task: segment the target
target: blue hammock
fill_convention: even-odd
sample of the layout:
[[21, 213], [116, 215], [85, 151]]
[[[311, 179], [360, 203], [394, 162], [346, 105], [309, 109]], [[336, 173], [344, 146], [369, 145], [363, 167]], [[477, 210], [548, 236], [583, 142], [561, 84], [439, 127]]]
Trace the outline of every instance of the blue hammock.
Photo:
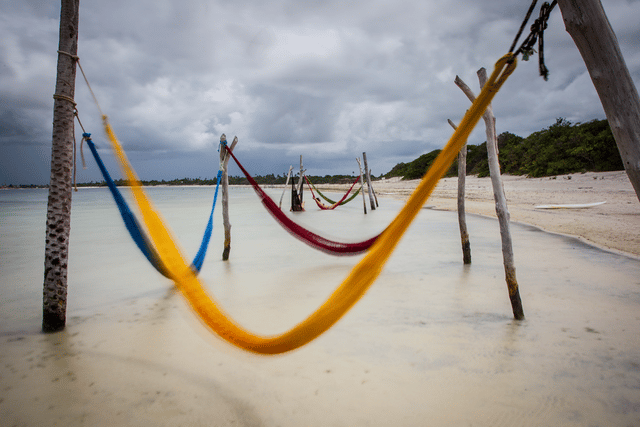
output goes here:
[[[91, 133], [83, 133], [83, 137], [86, 141], [103, 176], [110, 190], [119, 210], [126, 227], [137, 246], [157, 271], [167, 278], [171, 278], [167, 268], [162, 262], [158, 254], [148, 238], [140, 226], [137, 220], [108, 172], [97, 151], [93, 142], [90, 137]], [[191, 265], [194, 270], [198, 272], [201, 270], [213, 230], [213, 217], [223, 170], [219, 170], [217, 176], [215, 193], [209, 218], [199, 249]]]

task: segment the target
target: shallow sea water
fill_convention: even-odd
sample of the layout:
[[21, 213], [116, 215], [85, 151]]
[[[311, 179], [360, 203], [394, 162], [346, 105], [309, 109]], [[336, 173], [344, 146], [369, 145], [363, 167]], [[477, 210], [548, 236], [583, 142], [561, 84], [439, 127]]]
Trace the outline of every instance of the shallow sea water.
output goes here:
[[[40, 333], [47, 190], [0, 190], [0, 379], [0, 419], [11, 425], [63, 424], [68, 425], [465, 425], [491, 426], [510, 425], [640, 425], [640, 261], [591, 247], [573, 238], [549, 234], [528, 226], [512, 224], [516, 270], [527, 321], [513, 321], [505, 283], [497, 220], [469, 215], [473, 265], [463, 266], [456, 213], [422, 209], [372, 288], [340, 322], [312, 343], [286, 355], [265, 358], [246, 354], [213, 337], [199, 322], [169, 282], [152, 269], [128, 235], [107, 188], [74, 192], [69, 271], [68, 329], [48, 336]], [[361, 257], [333, 257], [309, 248], [281, 229], [263, 208], [250, 188], [231, 188], [232, 251], [229, 262], [221, 261], [223, 234], [220, 204], [216, 208], [214, 233], [201, 276], [209, 291], [238, 323], [260, 334], [281, 333], [307, 317], [342, 281]], [[289, 214], [298, 222], [320, 234], [342, 240], [361, 240], [381, 232], [403, 205], [401, 201], [381, 197], [379, 209], [363, 215], [361, 197], [334, 211], [320, 211], [307, 199], [307, 212]], [[189, 259], [197, 251], [211, 206], [213, 188], [207, 187], [150, 188], [148, 192]], [[267, 189], [277, 202], [283, 190]], [[289, 208], [288, 193], [282, 205]]]

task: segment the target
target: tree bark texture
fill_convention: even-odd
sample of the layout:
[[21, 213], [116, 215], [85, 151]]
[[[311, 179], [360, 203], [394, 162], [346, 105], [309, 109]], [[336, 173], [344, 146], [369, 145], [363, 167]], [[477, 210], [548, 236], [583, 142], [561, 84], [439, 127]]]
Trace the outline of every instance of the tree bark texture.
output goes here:
[[59, 51], [64, 53], [58, 53], [57, 76], [54, 100], [51, 169], [47, 210], [43, 294], [43, 312], [42, 329], [46, 332], [54, 332], [64, 329], [66, 321], [68, 248], [69, 244], [72, 191], [74, 123], [75, 104], [73, 100], [75, 92], [76, 60], [72, 57], [77, 55], [79, 0], [62, 0], [61, 5], [59, 41]]
[[631, 77], [619, 47], [618, 41], [601, 4], [600, 0], [558, 0], [566, 29], [573, 39], [583, 59], [602, 104], [622, 159], [626, 172], [640, 201], [640, 100], [637, 89]]
[[[509, 215], [504, 188], [502, 182], [498, 154], [497, 138], [495, 126], [495, 118], [490, 104], [483, 115], [486, 127], [488, 160], [497, 216], [499, 222], [502, 245], [502, 249], [505, 274], [509, 295], [515, 320], [521, 320], [525, 319], [519, 291], [519, 288], [516, 277], [511, 235], [510, 236]], [[457, 76], [455, 82], [463, 91], [472, 103], [476, 97], [468, 86]], [[482, 67], [478, 72], [481, 88], [486, 83], [487, 79], [486, 70]]]
[[[471, 255], [469, 235], [466, 223], [465, 200], [466, 170], [467, 144], [465, 143], [458, 155], [458, 177], [457, 208], [463, 256], [463, 264], [471, 264]], [[448, 121], [455, 131], [457, 127], [451, 120]]]

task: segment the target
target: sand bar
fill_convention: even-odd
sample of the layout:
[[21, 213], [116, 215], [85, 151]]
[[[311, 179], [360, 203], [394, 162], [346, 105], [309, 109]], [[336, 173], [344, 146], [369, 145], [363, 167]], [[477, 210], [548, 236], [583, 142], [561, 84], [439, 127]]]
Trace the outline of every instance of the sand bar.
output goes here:
[[[591, 243], [603, 248], [640, 256], [640, 203], [628, 178], [624, 171], [596, 173], [592, 172], [541, 178], [529, 178], [522, 176], [502, 176], [503, 183], [509, 209], [511, 221], [538, 226], [547, 231], [580, 237]], [[466, 200], [465, 205], [467, 213], [496, 217], [492, 188], [490, 178], [480, 178], [470, 175], [466, 180]], [[457, 211], [457, 178], [443, 178], [426, 204], [437, 209]], [[379, 194], [404, 198], [409, 196], [419, 181], [415, 180], [404, 181], [396, 178], [374, 182], [373, 187]], [[545, 210], [535, 209], [536, 205], [592, 203], [606, 201], [603, 205], [577, 210]]]

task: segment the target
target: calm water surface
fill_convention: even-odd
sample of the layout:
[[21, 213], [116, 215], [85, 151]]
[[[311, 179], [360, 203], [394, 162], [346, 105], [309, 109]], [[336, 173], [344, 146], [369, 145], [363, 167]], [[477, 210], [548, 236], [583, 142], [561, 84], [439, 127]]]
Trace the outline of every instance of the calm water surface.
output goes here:
[[[226, 425], [277, 426], [320, 425], [443, 426], [640, 425], [640, 261], [587, 246], [576, 239], [544, 233], [533, 227], [512, 224], [515, 257], [526, 322], [513, 322], [506, 289], [497, 220], [473, 216], [468, 218], [473, 264], [463, 267], [456, 213], [423, 209], [402, 239], [377, 281], [355, 307], [328, 332], [296, 352], [273, 358], [253, 358], [213, 338], [173, 290], [172, 283], [158, 274], [147, 262], [128, 235], [107, 189], [82, 189], [73, 195], [69, 274], [68, 327], [63, 333], [40, 335], [47, 190], [0, 190], [0, 377], [0, 418], [17, 425], [210, 425], [212, 420], [227, 419]], [[231, 189], [232, 248], [230, 261], [222, 263], [223, 228], [218, 205], [211, 245], [200, 276], [210, 292], [238, 323], [259, 334], [273, 334], [287, 330], [313, 312], [342, 281], [361, 257], [333, 257], [317, 251], [294, 239], [269, 216], [250, 187]], [[189, 259], [196, 253], [210, 210], [214, 187], [155, 188], [147, 190]], [[362, 240], [382, 231], [403, 205], [399, 200], [381, 199], [380, 209], [363, 216], [360, 197], [336, 211], [321, 211], [307, 202], [307, 211], [288, 215], [320, 234], [342, 240]], [[268, 189], [277, 201], [282, 190]]]

